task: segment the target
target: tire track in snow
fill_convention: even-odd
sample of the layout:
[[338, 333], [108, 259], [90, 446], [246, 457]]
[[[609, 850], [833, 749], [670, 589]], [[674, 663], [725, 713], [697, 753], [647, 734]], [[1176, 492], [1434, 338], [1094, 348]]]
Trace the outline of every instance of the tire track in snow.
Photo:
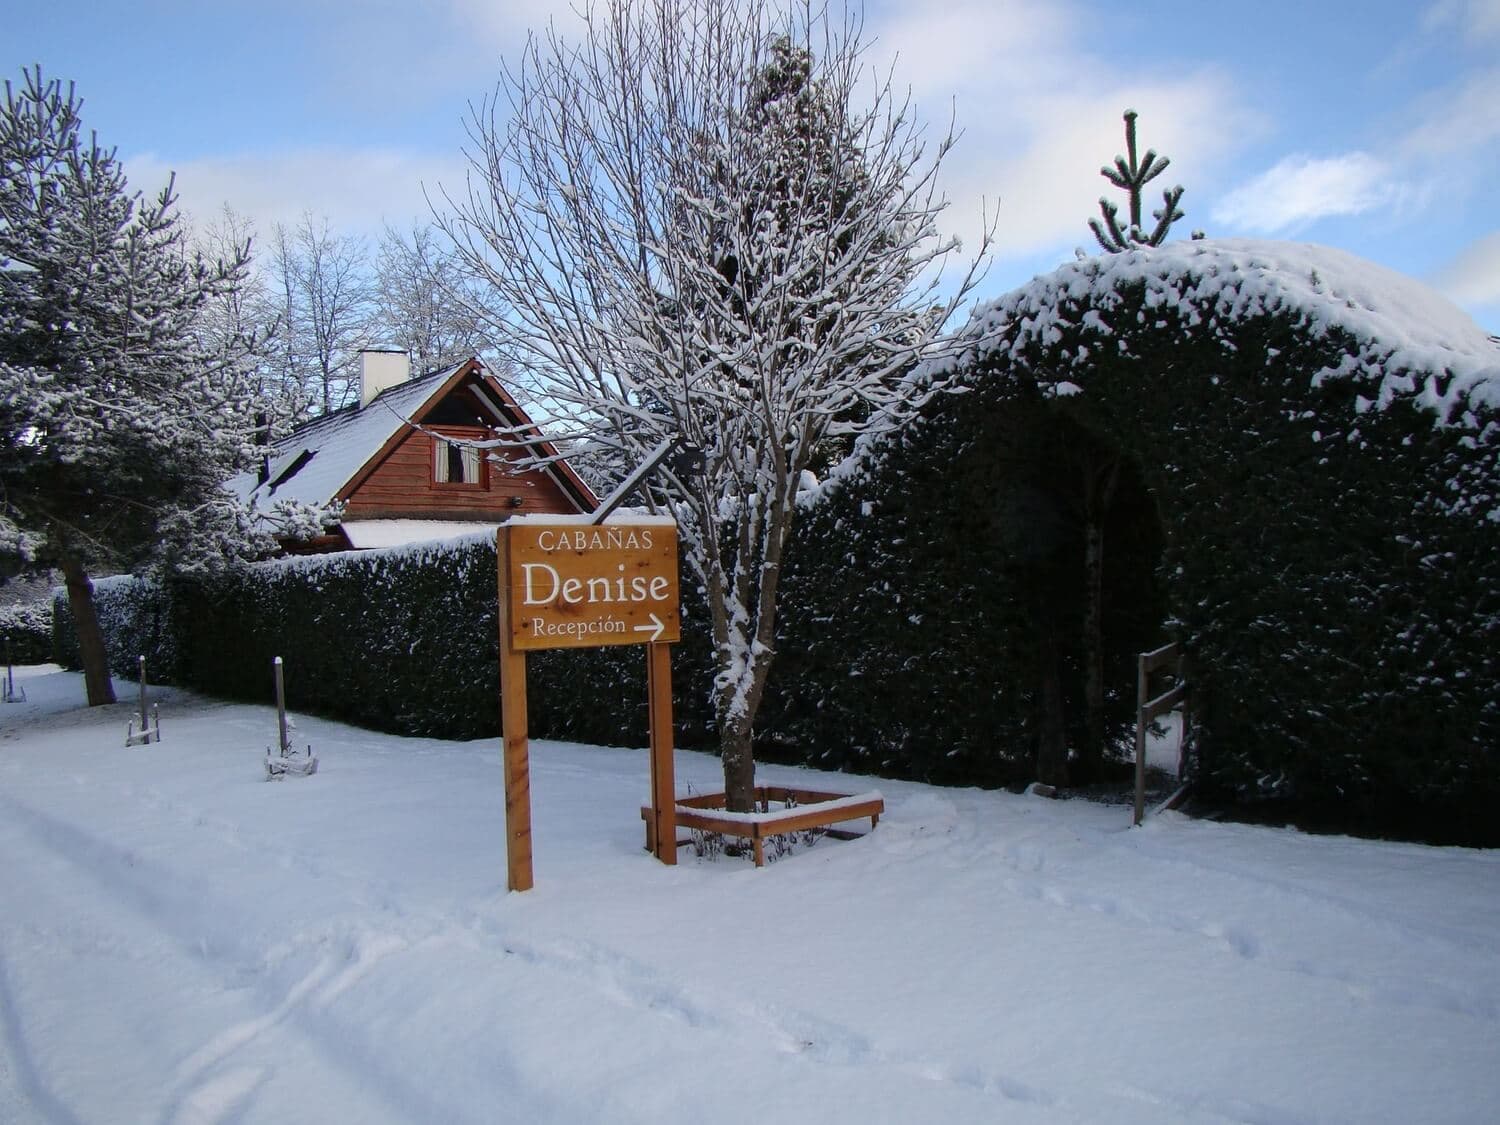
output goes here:
[[[166, 1125], [223, 1120], [225, 1114], [241, 1115], [257, 1089], [271, 1078], [271, 1069], [228, 1065], [270, 1029], [283, 1026], [303, 1042], [303, 1059], [310, 1055], [342, 1072], [357, 1088], [381, 1101], [404, 1121], [485, 1122], [476, 1109], [443, 1103], [369, 1043], [361, 1030], [316, 1007], [320, 997], [329, 1001], [354, 985], [386, 957], [411, 945], [406, 939], [365, 931], [353, 940], [341, 971], [336, 957], [327, 957], [278, 993], [261, 949], [250, 941], [246, 921], [203, 886], [179, 887], [177, 876], [75, 826], [0, 793], [0, 812], [11, 828], [88, 880], [104, 897], [121, 906], [218, 978], [223, 990], [250, 996], [262, 1012], [227, 1028], [177, 1067], [179, 1076], [158, 1118]], [[25, 1084], [30, 1074], [31, 1097], [51, 1125], [83, 1125], [41, 1085], [20, 1040], [9, 1043], [16, 1030], [6, 1026], [7, 1047]], [[286, 950], [292, 959], [332, 935], [323, 933]], [[8, 991], [0, 996], [7, 1014], [16, 1010]]]
[[600, 946], [575, 939], [561, 939], [549, 946], [512, 939], [490, 924], [478, 919], [469, 923], [481, 939], [500, 948], [505, 954], [584, 982], [611, 999], [685, 1024], [692, 1029], [754, 1042], [769, 1042], [778, 1052], [814, 1063], [856, 1069], [874, 1068], [897, 1072], [921, 1081], [955, 1086], [999, 1099], [1047, 1107], [1059, 1105], [1059, 1099], [1050, 1092], [1009, 1075], [972, 1066], [955, 1067], [943, 1059], [883, 1048], [861, 1032], [806, 1012], [732, 997], [716, 997], [675, 983], [641, 961]]
[[[1343, 987], [1358, 1002], [1458, 1015], [1492, 1024], [1500, 1023], [1500, 988], [1485, 992], [1465, 973], [1442, 975], [1441, 968], [1456, 961], [1483, 962], [1490, 957], [1492, 935], [1458, 931], [1421, 917], [1392, 915], [1351, 895], [1331, 895], [1220, 857], [1185, 859], [1178, 853], [1163, 853], [1147, 832], [1125, 830], [1089, 836], [1071, 828], [1067, 837], [1054, 837], [1052, 826], [1043, 824], [1021, 836], [986, 843], [962, 828], [962, 815], [950, 799], [927, 795], [914, 809], [900, 804], [881, 823], [897, 830], [881, 846], [888, 859], [905, 862], [955, 859], [954, 866], [974, 866], [976, 885], [999, 885], [1007, 894], [1069, 911], [1099, 915], [1131, 928], [1203, 940], [1238, 961]], [[1259, 926], [1157, 901], [1160, 889], [1190, 887], [1203, 880], [1240, 882], [1248, 889], [1245, 897], [1272, 898], [1280, 914], [1323, 913], [1362, 938], [1385, 932], [1397, 943], [1418, 942], [1431, 947], [1433, 970], [1405, 980], [1391, 980], [1337, 964], [1337, 948], [1309, 953], [1277, 946], [1286, 937]], [[1139, 900], [1070, 887], [1069, 870], [1075, 868], [1093, 878], [1100, 863], [1127, 863], [1141, 879]], [[977, 850], [1014, 874], [995, 880], [972, 861]], [[912, 813], [915, 823], [902, 823]]]
[[271, 1073], [267, 1068], [241, 1067], [209, 1078], [187, 1096], [173, 1114], [171, 1119], [183, 1125], [225, 1125], [238, 1118], [253, 1102], [255, 1093], [269, 1078]]
[[[4, 1039], [5, 1053], [15, 1077], [16, 1093], [28, 1103], [28, 1108], [50, 1125], [83, 1125], [82, 1121], [69, 1110], [48, 1087], [42, 1078], [29, 1051], [20, 1018], [16, 994], [11, 984], [8, 963], [0, 948], [0, 1030]], [[23, 1120], [18, 1114], [13, 1120]]]

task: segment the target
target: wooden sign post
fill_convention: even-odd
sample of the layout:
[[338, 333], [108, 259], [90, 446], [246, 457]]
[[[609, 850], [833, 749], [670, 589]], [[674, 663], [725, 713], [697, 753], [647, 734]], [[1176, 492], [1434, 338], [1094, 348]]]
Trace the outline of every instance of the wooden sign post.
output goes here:
[[664, 864], [676, 863], [675, 783], [673, 768], [670, 644], [680, 639], [679, 594], [676, 527], [669, 519], [637, 519], [596, 525], [551, 517], [518, 518], [499, 528], [497, 541], [499, 596], [500, 668], [509, 890], [524, 891], [533, 886], [525, 659], [527, 650], [647, 644], [651, 774], [655, 853]]

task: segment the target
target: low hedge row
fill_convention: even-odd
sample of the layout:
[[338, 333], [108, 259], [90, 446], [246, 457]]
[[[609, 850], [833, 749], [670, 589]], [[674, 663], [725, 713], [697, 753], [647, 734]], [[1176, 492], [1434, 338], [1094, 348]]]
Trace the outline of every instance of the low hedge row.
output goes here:
[[[96, 583], [95, 602], [116, 675], [134, 676], [137, 654], [146, 654], [152, 680], [175, 683], [224, 698], [266, 702], [274, 697], [273, 658], [283, 657], [288, 707], [400, 734], [458, 739], [494, 737], [499, 729], [496, 551], [492, 537], [475, 537], [388, 550], [288, 559], [238, 568], [210, 578], [173, 580], [165, 586], [141, 579], [115, 578]], [[532, 653], [528, 658], [528, 722], [534, 736], [612, 745], [644, 745], [647, 731], [644, 657], [637, 646]], [[678, 738], [685, 743], [704, 739], [710, 712], [693, 667], [707, 662], [697, 621], [688, 620], [674, 663]], [[65, 599], [57, 602], [57, 659], [66, 666], [79, 666]]]

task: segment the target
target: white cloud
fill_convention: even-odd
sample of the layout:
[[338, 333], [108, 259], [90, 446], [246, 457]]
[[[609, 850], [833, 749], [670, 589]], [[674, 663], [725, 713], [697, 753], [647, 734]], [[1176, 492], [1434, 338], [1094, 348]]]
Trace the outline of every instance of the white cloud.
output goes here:
[[1496, 230], [1475, 241], [1437, 275], [1436, 283], [1440, 289], [1453, 300], [1463, 305], [1500, 305], [1500, 230]]
[[997, 89], [1028, 89], [1067, 74], [1078, 60], [1073, 37], [1081, 15], [1070, 3], [1040, 3], [1035, 0], [960, 0], [940, 5], [901, 3], [888, 15], [876, 14], [868, 28], [877, 41], [874, 56], [882, 68], [895, 58], [896, 79], [922, 96], [932, 95], [941, 102], [952, 96], [982, 95]]
[[1421, 101], [1419, 122], [1402, 139], [1401, 149], [1415, 159], [1473, 155], [1481, 149], [1493, 148], [1500, 139], [1500, 67], [1490, 67], [1468, 75], [1460, 81], [1434, 92]]
[[1272, 234], [1292, 231], [1321, 218], [1362, 214], [1398, 203], [1414, 191], [1410, 186], [1396, 181], [1390, 165], [1366, 152], [1353, 152], [1323, 159], [1293, 154], [1222, 198], [1212, 213], [1215, 221], [1238, 231]]
[[1127, 61], [1090, 55], [1079, 42], [1079, 29], [1096, 16], [1074, 4], [1016, 0], [961, 0], [941, 6], [903, 6], [900, 11], [871, 25], [878, 38], [876, 65], [896, 55], [895, 80], [912, 87], [919, 111], [937, 127], [946, 126], [951, 103], [962, 137], [945, 161], [942, 183], [953, 202], [944, 219], [945, 230], [962, 236], [967, 247], [978, 245], [981, 198], [998, 211], [997, 252], [1001, 258], [1017, 258], [1052, 249], [1093, 244], [1086, 222], [1098, 213], [1098, 197], [1116, 192], [1097, 173], [1124, 148], [1121, 115], [1126, 108], [1138, 110], [1140, 143], [1172, 159], [1171, 168], [1151, 186], [1148, 210], [1161, 207], [1161, 190], [1179, 182], [1186, 187], [1187, 228], [1202, 225], [1196, 205], [1219, 164], [1236, 146], [1257, 133], [1262, 125], [1221, 72], [1210, 68], [1155, 74]]
[[326, 217], [337, 232], [374, 237], [387, 221], [398, 227], [431, 214], [423, 195], [423, 184], [435, 195], [439, 181], [451, 189], [463, 186], [464, 164], [458, 153], [433, 154], [391, 149], [304, 149], [280, 153], [249, 153], [173, 161], [152, 153], [123, 158], [133, 188], [150, 193], [157, 191], [174, 169], [181, 208], [199, 222], [214, 221], [226, 204], [255, 223], [263, 238], [276, 222], [294, 224], [304, 212]]
[[1444, 31], [1455, 27], [1463, 34], [1481, 40], [1500, 39], [1500, 0], [1440, 0], [1425, 11], [1423, 18], [1424, 27], [1429, 31]]

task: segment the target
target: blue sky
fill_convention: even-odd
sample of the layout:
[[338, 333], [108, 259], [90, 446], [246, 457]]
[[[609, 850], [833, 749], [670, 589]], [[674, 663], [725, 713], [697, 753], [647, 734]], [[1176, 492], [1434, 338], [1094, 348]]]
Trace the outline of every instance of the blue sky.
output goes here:
[[[999, 206], [998, 246], [984, 294], [997, 295], [1093, 246], [1085, 223], [1108, 188], [1097, 170], [1123, 148], [1121, 112], [1139, 111], [1141, 140], [1174, 162], [1160, 183], [1185, 186], [1183, 233], [1281, 238], [1335, 245], [1435, 285], [1491, 332], [1500, 333], [1500, 0], [1260, 0], [1256, 4], [1153, 0], [967, 0], [872, 2], [866, 12], [876, 60], [894, 58], [897, 81], [910, 86], [919, 110], [941, 128], [952, 108], [964, 135], [943, 166], [950, 230], [974, 238], [982, 197]], [[205, 218], [227, 203], [265, 227], [311, 210], [339, 230], [374, 237], [385, 220], [402, 227], [427, 214], [422, 187], [462, 183], [465, 107], [493, 90], [501, 58], [514, 57], [528, 27], [570, 18], [561, 0], [295, 0], [133, 0], [39, 4], [34, 0], [0, 0], [6, 77], [37, 61], [49, 75], [75, 80], [85, 101], [85, 122], [120, 152], [135, 187], [154, 190], [175, 169], [184, 206]]]

